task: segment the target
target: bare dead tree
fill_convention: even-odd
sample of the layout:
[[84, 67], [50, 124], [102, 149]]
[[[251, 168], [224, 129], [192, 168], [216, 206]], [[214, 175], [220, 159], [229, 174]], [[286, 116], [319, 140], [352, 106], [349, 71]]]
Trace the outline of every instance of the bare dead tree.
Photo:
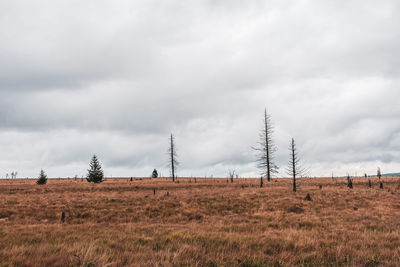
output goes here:
[[176, 174], [176, 170], [179, 163], [177, 160], [177, 155], [176, 151], [175, 138], [173, 134], [171, 134], [170, 137], [170, 144], [168, 150], [169, 160], [169, 164], [171, 175], [172, 181], [175, 182]]
[[11, 172], [11, 179], [16, 179], [18, 172], [13, 172], [15, 171]]
[[266, 177], [268, 182], [270, 181], [272, 176], [278, 172], [278, 167], [274, 161], [274, 154], [276, 151], [276, 147], [272, 138], [273, 130], [274, 129], [272, 124], [270, 116], [265, 108], [264, 114], [263, 127], [260, 132], [259, 137], [260, 139], [256, 147], [252, 147], [257, 153], [257, 166], [261, 172], [260, 183], [260, 187], [263, 187], [263, 177]]
[[235, 174], [235, 170], [232, 170], [234, 171], [229, 170], [229, 175], [231, 182], [232, 183], [233, 183]]
[[287, 173], [293, 177], [293, 192], [297, 192], [296, 178], [299, 177], [306, 175], [307, 171], [301, 166], [299, 157], [294, 139], [292, 137], [291, 143], [289, 148], [290, 154], [290, 156], [287, 169], [286, 170]]
[[382, 176], [380, 167], [378, 167], [377, 172], [377, 176], [380, 180]]

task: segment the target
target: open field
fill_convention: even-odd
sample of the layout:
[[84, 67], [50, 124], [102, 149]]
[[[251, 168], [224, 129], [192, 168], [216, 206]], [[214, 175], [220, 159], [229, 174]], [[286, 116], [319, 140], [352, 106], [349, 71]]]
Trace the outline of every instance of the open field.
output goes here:
[[[175, 184], [164, 178], [135, 180], [131, 182], [127, 179], [108, 179], [100, 184], [90, 184], [85, 181], [69, 179], [50, 179], [45, 186], [36, 185], [34, 180], [0, 180], [0, 266], [217, 266], [400, 266], [400, 192], [398, 178], [384, 177], [384, 189], [380, 189], [376, 178], [372, 178], [373, 188], [368, 188], [365, 178], [354, 178], [353, 189], [347, 188], [345, 179], [299, 179], [298, 193], [291, 192], [291, 179], [276, 179], [259, 189], [259, 179], [234, 179], [234, 183], [227, 183], [227, 179], [180, 179]], [[62, 210], [66, 213], [66, 221], [63, 225], [60, 220]], [[313, 201], [303, 200], [308, 192]]]

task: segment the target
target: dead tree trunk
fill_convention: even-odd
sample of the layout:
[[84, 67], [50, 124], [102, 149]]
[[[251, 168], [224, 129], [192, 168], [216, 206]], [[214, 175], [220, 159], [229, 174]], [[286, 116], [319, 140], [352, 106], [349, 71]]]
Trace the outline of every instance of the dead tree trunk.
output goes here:
[[175, 139], [173, 134], [171, 134], [170, 137], [170, 145], [168, 149], [169, 159], [169, 165], [171, 174], [172, 182], [175, 182], [176, 176], [176, 169], [179, 164], [179, 163], [177, 160], [177, 156], [175, 144]]
[[301, 166], [300, 161], [300, 159], [297, 150], [294, 139], [292, 137], [291, 143], [289, 148], [290, 154], [288, 166], [286, 170], [288, 174], [292, 176], [293, 182], [293, 192], [297, 192], [297, 186], [296, 179], [297, 177], [305, 175], [306, 173], [305, 169]]
[[295, 144], [293, 139], [292, 138], [291, 150], [291, 154], [292, 158], [291, 159], [292, 167], [293, 183], [293, 192], [295, 192], [297, 191], [296, 184], [296, 166], [295, 149]]
[[272, 175], [278, 172], [278, 168], [274, 161], [274, 153], [276, 152], [276, 148], [274, 142], [272, 138], [273, 131], [273, 127], [270, 116], [265, 109], [264, 113], [263, 126], [262, 130], [260, 132], [259, 136], [260, 140], [257, 145], [257, 147], [251, 147], [258, 152], [257, 157], [257, 166], [261, 172], [260, 183], [260, 187], [264, 186], [263, 185], [263, 178], [266, 177], [268, 182], [271, 181]]
[[377, 172], [377, 176], [379, 179], [380, 180], [382, 175], [381, 172], [381, 170], [378, 166]]
[[232, 184], [234, 180], [235, 170], [231, 171], [229, 169], [229, 175], [231, 182]]

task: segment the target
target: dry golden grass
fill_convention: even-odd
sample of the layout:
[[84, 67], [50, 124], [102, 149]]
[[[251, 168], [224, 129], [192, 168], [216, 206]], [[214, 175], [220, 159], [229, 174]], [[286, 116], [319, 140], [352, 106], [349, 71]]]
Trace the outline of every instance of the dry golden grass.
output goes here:
[[[300, 179], [297, 193], [291, 192], [291, 181], [287, 179], [278, 179], [266, 184], [264, 188], [258, 188], [259, 181], [255, 179], [235, 179], [234, 183], [227, 183], [226, 179], [185, 179], [179, 179], [179, 183], [172, 183], [166, 178], [136, 180], [130, 183], [128, 179], [109, 179], [101, 184], [90, 184], [82, 180], [52, 179], [44, 186], [36, 185], [34, 180], [0, 180], [0, 266], [234, 266], [400, 266], [400, 192], [398, 178], [384, 178], [384, 189], [380, 189], [377, 180], [373, 180], [373, 188], [368, 188], [365, 179], [354, 179], [354, 189], [347, 189], [345, 179]], [[60, 218], [62, 210], [66, 212], [66, 222], [61, 225]], [[312, 201], [303, 200], [308, 192], [312, 196]]]

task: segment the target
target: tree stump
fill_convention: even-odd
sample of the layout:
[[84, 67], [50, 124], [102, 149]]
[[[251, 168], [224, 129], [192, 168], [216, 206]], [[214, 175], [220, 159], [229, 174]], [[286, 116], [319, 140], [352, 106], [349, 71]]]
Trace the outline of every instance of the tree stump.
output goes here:
[[353, 184], [351, 179], [349, 179], [348, 182], [348, 187], [351, 189], [353, 189]]

